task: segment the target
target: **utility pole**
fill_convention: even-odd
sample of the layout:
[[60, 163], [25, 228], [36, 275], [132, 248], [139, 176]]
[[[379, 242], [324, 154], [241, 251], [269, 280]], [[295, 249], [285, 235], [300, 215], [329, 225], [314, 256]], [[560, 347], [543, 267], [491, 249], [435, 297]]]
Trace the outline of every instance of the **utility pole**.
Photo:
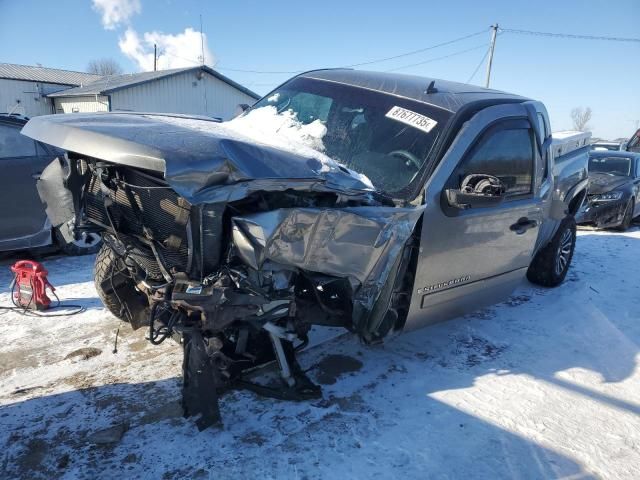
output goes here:
[[488, 59], [487, 68], [485, 88], [489, 88], [490, 84], [491, 71], [493, 58], [494, 54], [497, 32], [499, 27], [497, 23], [491, 26], [492, 31], [490, 49]]
[[154, 71], [158, 70], [157, 69], [157, 46], [154, 42]]

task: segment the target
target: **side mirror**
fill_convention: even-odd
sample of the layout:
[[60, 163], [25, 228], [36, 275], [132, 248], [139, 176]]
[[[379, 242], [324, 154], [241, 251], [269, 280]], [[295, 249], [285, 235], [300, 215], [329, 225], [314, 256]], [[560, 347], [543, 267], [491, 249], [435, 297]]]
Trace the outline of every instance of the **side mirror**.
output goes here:
[[465, 177], [461, 184], [460, 189], [446, 189], [444, 193], [449, 206], [459, 209], [480, 208], [494, 206], [502, 202], [504, 198], [505, 187], [499, 178], [491, 175], [479, 174], [472, 174]]

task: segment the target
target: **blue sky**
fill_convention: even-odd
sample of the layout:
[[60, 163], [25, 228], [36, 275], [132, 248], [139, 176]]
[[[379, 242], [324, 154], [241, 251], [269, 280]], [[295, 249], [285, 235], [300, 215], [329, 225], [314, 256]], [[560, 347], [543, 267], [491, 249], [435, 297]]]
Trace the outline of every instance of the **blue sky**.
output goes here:
[[[295, 1], [256, 1], [98, 0], [103, 5], [129, 5], [131, 14], [104, 26], [101, 13], [90, 0], [24, 1], [0, 0], [0, 62], [32, 64], [83, 71], [92, 58], [113, 57], [128, 71], [138, 71], [151, 47], [144, 42], [145, 33], [155, 32], [167, 55], [161, 61], [160, 67], [197, 64], [201, 48], [192, 36], [183, 34], [188, 27], [198, 31], [200, 13], [208, 49], [221, 72], [262, 94], [288, 78], [289, 74], [256, 74], [229, 70], [290, 71], [358, 63], [412, 51], [486, 29], [485, 33], [448, 46], [365, 67], [374, 70], [390, 70], [479, 47], [466, 53], [399, 70], [406, 73], [466, 82], [482, 59], [489, 36], [488, 26], [497, 22], [504, 28], [622, 37], [640, 37], [640, 0], [547, 1], [451, 1], [447, 2], [409, 1], [383, 2], [351, 0], [313, 2]], [[570, 112], [573, 107], [590, 106], [594, 112], [590, 125], [595, 135], [610, 138], [630, 135], [640, 117], [640, 44], [551, 38], [505, 33], [498, 37], [491, 86], [544, 101], [550, 111], [554, 130], [571, 128]], [[131, 36], [126, 55], [118, 44], [128, 30]], [[471, 83], [483, 84], [486, 66], [482, 65]]]

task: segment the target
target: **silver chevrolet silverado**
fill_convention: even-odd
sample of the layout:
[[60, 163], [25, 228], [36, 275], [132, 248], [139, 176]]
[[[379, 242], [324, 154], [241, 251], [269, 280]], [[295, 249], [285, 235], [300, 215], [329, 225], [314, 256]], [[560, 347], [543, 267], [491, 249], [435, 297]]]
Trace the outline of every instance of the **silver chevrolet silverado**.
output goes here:
[[[339, 69], [307, 72], [289, 80], [234, 119], [224, 123], [176, 115], [124, 113], [57, 115], [33, 118], [22, 130], [25, 135], [68, 151], [45, 169], [37, 186], [52, 224], [71, 240], [89, 232], [100, 232], [105, 242], [95, 261], [95, 282], [99, 296], [110, 311], [136, 328], [145, 326], [154, 345], [172, 336], [184, 349], [183, 413], [196, 416], [199, 429], [219, 422], [218, 396], [230, 388], [247, 388], [261, 394], [288, 399], [316, 398], [322, 393], [296, 362], [296, 353], [306, 346], [311, 325], [342, 326], [368, 343], [380, 342], [391, 334], [445, 320], [505, 299], [524, 278], [543, 286], [561, 284], [571, 263], [576, 237], [574, 216], [586, 195], [588, 146], [578, 145], [554, 159], [548, 116], [542, 103], [503, 92], [439, 80], [392, 74]], [[253, 382], [246, 372], [276, 360], [281, 378], [273, 384]]]

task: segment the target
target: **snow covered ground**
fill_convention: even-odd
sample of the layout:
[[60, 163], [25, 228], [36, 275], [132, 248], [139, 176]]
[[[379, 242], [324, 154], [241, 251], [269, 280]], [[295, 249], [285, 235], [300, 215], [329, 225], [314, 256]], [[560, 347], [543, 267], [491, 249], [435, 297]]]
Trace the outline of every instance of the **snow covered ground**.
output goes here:
[[[507, 302], [463, 318], [399, 336], [376, 348], [365, 347], [350, 335], [336, 336], [307, 350], [300, 359], [315, 380], [323, 384], [323, 400], [297, 404], [261, 398], [244, 391], [226, 395], [221, 404], [225, 429], [198, 432], [192, 420], [182, 418], [179, 406], [181, 351], [169, 341], [157, 348], [144, 341], [144, 331], [132, 332], [122, 324], [117, 354], [112, 353], [114, 334], [120, 323], [102, 308], [92, 285], [91, 258], [54, 258], [44, 261], [63, 301], [87, 305], [87, 312], [70, 318], [33, 318], [0, 311], [0, 478], [141, 478], [145, 479], [306, 478], [487, 478], [640, 478], [640, 229], [625, 233], [581, 231], [573, 267], [564, 285], [551, 291], [525, 283]], [[9, 260], [0, 262], [0, 304], [8, 304]]]

